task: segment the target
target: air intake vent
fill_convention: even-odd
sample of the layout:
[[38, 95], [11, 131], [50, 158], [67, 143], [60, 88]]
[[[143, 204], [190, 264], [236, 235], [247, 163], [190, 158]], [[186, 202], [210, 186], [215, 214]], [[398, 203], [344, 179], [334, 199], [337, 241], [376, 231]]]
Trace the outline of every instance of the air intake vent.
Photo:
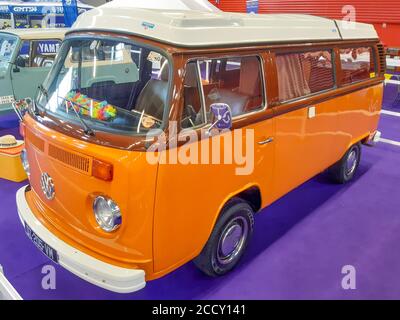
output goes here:
[[68, 166], [81, 172], [88, 174], [90, 173], [91, 158], [64, 150], [49, 143], [48, 154], [51, 158], [59, 161]]
[[43, 140], [35, 135], [29, 130], [27, 130], [26, 135], [26, 141], [27, 143], [32, 145], [37, 149], [42, 152], [44, 152], [45, 143], [44, 140]]
[[386, 51], [383, 45], [384, 44], [378, 44], [379, 58], [379, 70], [381, 75], [385, 74], [386, 72]]

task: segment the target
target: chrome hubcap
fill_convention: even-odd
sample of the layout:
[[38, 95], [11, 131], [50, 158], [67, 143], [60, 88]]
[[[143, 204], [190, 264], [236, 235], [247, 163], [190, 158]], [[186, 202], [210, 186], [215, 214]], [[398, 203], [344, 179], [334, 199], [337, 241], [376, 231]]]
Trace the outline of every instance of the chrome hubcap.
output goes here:
[[217, 257], [219, 263], [224, 265], [228, 264], [234, 260], [238, 256], [242, 249], [246, 241], [248, 233], [248, 223], [246, 219], [242, 217], [237, 217], [228, 224], [223, 231], [219, 239]]
[[347, 175], [351, 175], [355, 170], [357, 165], [357, 154], [356, 150], [353, 150], [349, 155], [346, 162], [346, 173]]

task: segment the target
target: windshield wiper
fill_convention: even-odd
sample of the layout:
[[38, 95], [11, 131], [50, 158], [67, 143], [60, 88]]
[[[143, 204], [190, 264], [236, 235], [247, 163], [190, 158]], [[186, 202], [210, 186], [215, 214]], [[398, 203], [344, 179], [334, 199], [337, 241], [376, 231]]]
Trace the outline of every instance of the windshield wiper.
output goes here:
[[[40, 110], [38, 107], [38, 103], [37, 103], [35, 98], [31, 100], [34, 108], [33, 113], [34, 111], [34, 115], [39, 116], [41, 116], [40, 111]], [[48, 96], [49, 98], [48, 91], [42, 86], [44, 85], [40, 84], [37, 89], [39, 90], [41, 94], [45, 96], [46, 98], [47, 104], [48, 102]], [[46, 114], [46, 108], [41, 105], [40, 106], [43, 110], [43, 114]]]
[[41, 83], [38, 87], [38, 89], [41, 93], [42, 95], [46, 97], [46, 100], [48, 104], [49, 99], [49, 95], [47, 90], [46, 90], [42, 84]]
[[[79, 120], [82, 125], [84, 129], [84, 133], [91, 136], [94, 136], [95, 134], [94, 130], [90, 128], [90, 126], [85, 122], [83, 118], [76, 109], [72, 106], [72, 108], [75, 114]], [[65, 102], [68, 102], [72, 104], [73, 105], [77, 106], [80, 108], [83, 107], [77, 103], [66, 98], [64, 98], [59, 96], [57, 97], [61, 99]]]

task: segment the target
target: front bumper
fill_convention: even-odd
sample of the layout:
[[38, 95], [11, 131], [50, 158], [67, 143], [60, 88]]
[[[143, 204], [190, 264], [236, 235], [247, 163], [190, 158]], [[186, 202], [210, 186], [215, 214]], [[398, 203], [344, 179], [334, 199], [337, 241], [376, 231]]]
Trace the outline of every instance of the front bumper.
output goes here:
[[380, 142], [382, 134], [380, 131], [376, 131], [372, 134], [371, 134], [366, 143], [367, 146], [371, 146], [371, 147], [375, 146]]
[[57, 251], [59, 258], [59, 264], [63, 267], [79, 277], [95, 285], [114, 292], [121, 293], [129, 293], [137, 291], [145, 287], [145, 273], [143, 270], [123, 268], [109, 264], [94, 258], [74, 248], [58, 238], [45, 227], [34, 215], [28, 205], [25, 195], [27, 185], [16, 192], [16, 199], [19, 216], [23, 225], [26, 224], [45, 242], [50, 246]]

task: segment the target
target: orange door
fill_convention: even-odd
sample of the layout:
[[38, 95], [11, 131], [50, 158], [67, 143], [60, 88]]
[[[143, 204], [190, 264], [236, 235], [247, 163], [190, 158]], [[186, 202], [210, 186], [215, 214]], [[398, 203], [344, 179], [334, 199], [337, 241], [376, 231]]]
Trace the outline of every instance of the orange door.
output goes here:
[[[234, 164], [212, 164], [212, 156], [210, 152], [210, 164], [160, 164], [158, 172], [154, 224], [154, 264], [155, 273], [164, 272], [190, 260], [199, 254], [209, 237], [222, 206], [232, 197], [249, 188], [255, 186], [260, 188], [263, 203], [271, 199], [274, 153], [274, 143], [267, 143], [268, 139], [273, 136], [273, 118], [246, 127], [236, 133], [232, 131], [220, 136], [193, 143], [192, 149], [201, 150], [202, 146], [209, 145], [217, 145], [220, 140], [219, 150], [223, 161], [225, 151], [230, 149], [230, 141], [236, 139], [235, 134], [242, 135], [243, 147], [242, 154], [248, 156], [248, 166]], [[171, 158], [171, 154], [181, 154], [186, 145], [173, 150], [165, 151], [165, 157]], [[251, 146], [247, 146], [248, 154], [246, 154], [246, 135], [254, 136], [247, 143], [251, 143], [254, 151], [254, 159], [250, 161]], [[232, 156], [234, 162], [235, 155]]]
[[[209, 128], [211, 120], [208, 116], [211, 102], [216, 96], [220, 103], [226, 103], [230, 105], [233, 115], [233, 130], [197, 141], [182, 139], [188, 143], [162, 152], [161, 159], [176, 160], [176, 165], [167, 160], [167, 164], [160, 164], [158, 171], [154, 223], [154, 265], [155, 273], [165, 273], [192, 259], [198, 255], [207, 241], [222, 208], [227, 201], [243, 191], [255, 187], [260, 189], [263, 204], [271, 198], [274, 154], [274, 144], [272, 139], [274, 135], [272, 109], [265, 110], [262, 84], [261, 59], [256, 56], [231, 59], [227, 58], [203, 63], [189, 62], [186, 67], [182, 99], [183, 108], [180, 125], [187, 134], [193, 127], [198, 134], [202, 130], [198, 127]], [[197, 153], [196, 162], [182, 163], [182, 155], [190, 154]], [[194, 94], [200, 87], [200, 97], [204, 94], [203, 102]], [[253, 93], [248, 88], [248, 81], [254, 82], [250, 89], [257, 88]], [[214, 87], [210, 94], [204, 91], [210, 86]], [[220, 81], [221, 76], [227, 79], [229, 75], [229, 81]], [[249, 112], [245, 106], [254, 108]], [[206, 76], [206, 72], [211, 72], [211, 76]], [[236, 77], [246, 81], [239, 81]]]
[[337, 132], [337, 112], [340, 108], [337, 104], [337, 99], [318, 101], [318, 94], [332, 90], [336, 87], [335, 72], [335, 61], [332, 49], [324, 48], [304, 50], [279, 52], [275, 54], [276, 78], [278, 92], [277, 99], [282, 104], [275, 107], [276, 119], [276, 142], [275, 159], [276, 165], [274, 183], [275, 198], [277, 199], [327, 168], [334, 163], [335, 136]]
[[275, 200], [319, 173], [324, 170], [333, 163], [335, 137], [335, 133], [337, 121], [334, 101], [329, 101], [319, 104], [310, 106], [294, 111], [276, 117], [276, 134], [274, 184]]

